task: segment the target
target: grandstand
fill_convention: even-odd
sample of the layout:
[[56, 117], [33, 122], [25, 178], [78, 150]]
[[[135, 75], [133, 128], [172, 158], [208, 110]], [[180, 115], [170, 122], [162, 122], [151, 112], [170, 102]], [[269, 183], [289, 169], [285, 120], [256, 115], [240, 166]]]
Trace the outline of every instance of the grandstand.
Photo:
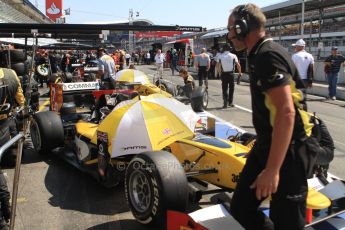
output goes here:
[[322, 58], [329, 55], [332, 46], [338, 46], [340, 52], [345, 52], [345, 0], [304, 0], [304, 4], [302, 0], [291, 0], [262, 8], [267, 18], [267, 33], [271, 35], [273, 39], [280, 42], [285, 47], [292, 52], [291, 44], [301, 37], [307, 41], [307, 50], [317, 57]]
[[[332, 46], [338, 46], [340, 52], [345, 52], [345, 0], [304, 0], [304, 13], [302, 16], [303, 0], [289, 0], [262, 8], [267, 18], [267, 33], [273, 37], [273, 39], [279, 42], [292, 53], [291, 44], [301, 37], [307, 41], [307, 50], [317, 57], [322, 58], [329, 55]], [[212, 30], [200, 37], [195, 43], [205, 47], [210, 47], [214, 46], [219, 47], [226, 42], [225, 37], [227, 33], [226, 28]], [[303, 33], [302, 30], [302, 23], [303, 25]]]

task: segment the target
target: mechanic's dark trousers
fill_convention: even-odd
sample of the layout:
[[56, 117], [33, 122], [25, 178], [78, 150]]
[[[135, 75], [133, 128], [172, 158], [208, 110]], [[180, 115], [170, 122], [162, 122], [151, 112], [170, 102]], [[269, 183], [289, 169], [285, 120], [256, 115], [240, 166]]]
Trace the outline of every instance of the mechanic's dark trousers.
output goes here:
[[199, 82], [199, 86], [202, 86], [203, 84], [203, 80], [205, 81], [205, 85], [207, 89], [208, 87], [208, 75], [207, 66], [199, 66], [198, 73]]
[[179, 70], [178, 68], [177, 70], [177, 66], [176, 62], [172, 62], [170, 66], [172, 73], [173, 76], [176, 69], [177, 73], [180, 71]]
[[233, 72], [222, 72], [221, 76], [222, 86], [223, 99], [224, 105], [230, 105], [233, 103], [234, 85], [234, 76]]
[[0, 215], [1, 213], [0, 219], [9, 220], [10, 218], [10, 202], [9, 204], [10, 197], [10, 193], [8, 189], [6, 179], [1, 170], [0, 168], [0, 207]]
[[301, 89], [301, 90], [303, 94], [303, 99], [301, 103], [303, 107], [304, 110], [307, 111], [307, 102], [306, 104], [307, 99], [307, 95], [308, 81], [307, 79], [302, 79], [303, 82], [305, 86], [305, 88]]
[[123, 64], [119, 64], [119, 70], [123, 70], [123, 65], [125, 64], [121, 63]]
[[10, 140], [11, 137], [13, 137], [18, 134], [18, 128], [16, 123], [14, 119], [10, 118], [6, 118], [1, 120], [0, 121], [0, 147]]
[[40, 85], [38, 86], [43, 87], [44, 80], [44, 76], [43, 76], [39, 74], [37, 74]]
[[247, 230], [260, 230], [264, 229], [287, 230], [304, 230], [306, 210], [307, 183], [305, 171], [300, 158], [294, 150], [293, 144], [289, 149], [280, 171], [280, 179], [277, 192], [272, 195], [272, 199], [270, 203], [270, 219], [262, 212], [258, 208], [263, 200], [257, 200], [256, 195], [256, 189], [250, 189], [251, 185], [264, 168], [266, 164], [269, 147], [265, 148], [261, 143], [256, 143], [251, 151], [243, 170], [240, 175], [240, 178], [233, 196], [230, 207], [232, 216]]

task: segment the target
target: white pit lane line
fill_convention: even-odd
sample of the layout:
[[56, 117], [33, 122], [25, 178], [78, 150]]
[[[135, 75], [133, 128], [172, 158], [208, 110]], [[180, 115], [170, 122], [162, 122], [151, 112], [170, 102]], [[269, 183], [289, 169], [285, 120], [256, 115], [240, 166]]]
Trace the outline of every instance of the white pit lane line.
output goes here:
[[252, 110], [246, 108], [235, 104], [235, 107], [250, 113], [252, 113]]
[[[235, 104], [235, 107], [247, 112], [252, 113], [252, 110], [246, 108]], [[339, 145], [345, 146], [345, 143], [334, 140], [333, 139], [334, 143], [335, 143]], [[332, 123], [333, 122], [327, 121], [328, 123]], [[333, 124], [335, 124], [334, 122]]]

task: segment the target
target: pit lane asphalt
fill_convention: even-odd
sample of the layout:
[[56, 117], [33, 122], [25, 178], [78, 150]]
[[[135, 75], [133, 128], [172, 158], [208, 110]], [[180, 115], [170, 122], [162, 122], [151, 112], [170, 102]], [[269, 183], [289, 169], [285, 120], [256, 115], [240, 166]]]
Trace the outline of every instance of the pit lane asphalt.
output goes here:
[[[29, 141], [26, 143], [21, 171], [15, 229], [85, 229], [99, 230], [104, 229], [139, 229], [154, 229], [144, 227], [136, 222], [127, 207], [124, 194], [123, 185], [110, 189], [104, 188], [88, 175], [81, 172], [53, 155], [42, 156], [35, 153]], [[234, 98], [235, 108], [222, 109], [221, 80], [209, 80], [209, 93], [210, 97], [208, 111], [213, 114], [248, 131], [252, 131], [251, 118], [250, 92], [247, 83], [236, 84]], [[335, 158], [331, 165], [331, 172], [345, 179], [345, 173], [343, 169], [345, 152], [344, 138], [345, 134], [345, 117], [343, 101], [325, 101], [319, 97], [309, 96], [309, 111], [316, 111], [325, 121], [334, 139], [337, 148]], [[182, 80], [177, 76], [171, 76], [170, 69], [165, 69], [164, 77], [182, 85]], [[137, 66], [137, 69], [144, 71], [151, 77], [155, 74], [154, 66]], [[8, 185], [11, 190], [14, 169], [4, 169], [8, 176]], [[202, 206], [209, 204], [210, 196], [206, 196], [202, 201]], [[40, 103], [44, 103], [47, 98], [42, 98]], [[41, 93], [46, 92], [47, 88], [42, 88]], [[195, 206], [189, 209], [194, 210]]]

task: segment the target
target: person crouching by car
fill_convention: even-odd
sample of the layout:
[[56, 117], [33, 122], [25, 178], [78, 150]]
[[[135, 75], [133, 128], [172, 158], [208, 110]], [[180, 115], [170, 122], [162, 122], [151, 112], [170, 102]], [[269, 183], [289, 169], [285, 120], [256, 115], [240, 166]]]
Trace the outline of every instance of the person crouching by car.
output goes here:
[[184, 93], [188, 98], [195, 87], [195, 85], [193, 77], [189, 74], [187, 70], [183, 68], [182, 67], [179, 71], [179, 75], [183, 78], [184, 84], [183, 89]]
[[98, 52], [99, 70], [98, 74], [100, 75], [101, 83], [101, 89], [114, 89], [116, 85], [115, 84], [115, 63], [112, 57], [106, 54], [104, 48], [103, 49], [102, 47], [98, 49]]

